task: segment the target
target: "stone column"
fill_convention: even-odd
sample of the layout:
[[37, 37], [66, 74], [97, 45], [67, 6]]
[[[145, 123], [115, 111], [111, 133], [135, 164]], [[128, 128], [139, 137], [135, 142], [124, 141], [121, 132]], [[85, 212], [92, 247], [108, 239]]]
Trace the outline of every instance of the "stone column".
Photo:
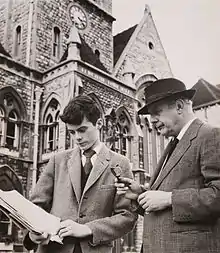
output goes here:
[[35, 91], [35, 111], [34, 128], [34, 141], [33, 156], [33, 160], [32, 177], [32, 189], [35, 187], [37, 178], [37, 171], [38, 153], [38, 147], [39, 129], [39, 118], [40, 104], [40, 100], [43, 90], [43, 88], [37, 86], [34, 91]]

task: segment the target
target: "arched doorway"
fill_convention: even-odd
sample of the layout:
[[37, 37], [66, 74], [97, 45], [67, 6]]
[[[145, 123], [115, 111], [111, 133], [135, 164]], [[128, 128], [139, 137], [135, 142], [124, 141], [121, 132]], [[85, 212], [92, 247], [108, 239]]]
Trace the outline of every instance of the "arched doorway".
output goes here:
[[[0, 211], [0, 252], [4, 252], [4, 248], [12, 252], [18, 252], [15, 247], [19, 248], [22, 248], [22, 231], [12, 223], [12, 222], [4, 213]], [[20, 193], [23, 194], [23, 187], [21, 181], [18, 176], [14, 171], [12, 168], [7, 165], [1, 165], [0, 168], [0, 189], [5, 191], [16, 190]]]

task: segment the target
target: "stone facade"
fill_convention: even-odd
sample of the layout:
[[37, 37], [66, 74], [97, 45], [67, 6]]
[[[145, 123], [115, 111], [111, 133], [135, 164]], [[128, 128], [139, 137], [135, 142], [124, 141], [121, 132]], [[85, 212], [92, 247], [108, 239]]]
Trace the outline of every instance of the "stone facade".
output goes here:
[[115, 66], [114, 71], [115, 76], [123, 81], [123, 75], [125, 71], [126, 61], [129, 61], [132, 66], [133, 70], [135, 74], [134, 79], [134, 83], [142, 75], [147, 73], [156, 76], [156, 78], [164, 78], [172, 76], [172, 73], [161, 42], [156, 28], [153, 20], [152, 15], [148, 6], [146, 6], [144, 15], [141, 21], [136, 28], [125, 48], [123, 52], [119, 58]]
[[[101, 139], [112, 149], [128, 157], [136, 180], [144, 184], [148, 180], [159, 157], [166, 143], [150, 124], [149, 118], [137, 116], [137, 110], [143, 103], [143, 91], [145, 82], [172, 75], [169, 65], [154, 24], [149, 8], [146, 8], [143, 19], [133, 32], [114, 65], [115, 54], [113, 48], [112, 23], [114, 19], [111, 13], [112, 0], [85, 0], [68, 0], [62, 1], [50, 0], [11, 0], [0, 2], [0, 25], [1, 43], [4, 47], [0, 53], [0, 187], [6, 190], [16, 189], [28, 198], [36, 181], [46, 165], [51, 155], [62, 150], [74, 147], [74, 143], [67, 131], [65, 124], [59, 120], [59, 115], [70, 99], [80, 94], [87, 94], [98, 103], [104, 122], [104, 126], [100, 133]], [[115, 253], [124, 252], [136, 252], [140, 249], [142, 229], [142, 219], [134, 231], [124, 238], [116, 242]], [[12, 230], [0, 231], [5, 237], [2, 243], [13, 245], [15, 252], [22, 252], [22, 232], [14, 226]], [[77, 15], [81, 15], [81, 19], [86, 23], [77, 23]]]

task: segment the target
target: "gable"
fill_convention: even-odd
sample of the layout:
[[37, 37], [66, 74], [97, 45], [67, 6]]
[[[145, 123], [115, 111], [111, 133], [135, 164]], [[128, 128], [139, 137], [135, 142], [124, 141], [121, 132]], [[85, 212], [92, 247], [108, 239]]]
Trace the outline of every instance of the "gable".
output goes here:
[[215, 103], [215, 102], [220, 100], [220, 90], [218, 87], [211, 84], [205, 80], [203, 79], [199, 79], [198, 82], [191, 88], [196, 90], [196, 93], [193, 99], [193, 106], [195, 107], [199, 107], [201, 106], [210, 104]]
[[114, 65], [115, 65], [123, 51], [129, 40], [137, 26], [136, 24], [128, 29], [114, 36], [113, 41], [114, 59]]
[[[172, 76], [172, 74], [169, 63], [166, 56], [158, 33], [151, 14], [149, 8], [147, 8], [144, 15], [142, 19], [138, 25], [130, 28], [114, 38], [115, 43], [114, 48], [117, 52], [114, 52], [115, 57], [115, 64], [114, 68], [113, 73], [118, 79], [123, 80], [124, 69], [127, 58], [132, 65], [137, 78], [144, 74], [150, 74], [154, 75], [158, 78], [163, 78]], [[122, 37], [121, 42], [120, 41], [120, 36]], [[123, 44], [123, 40], [124, 38], [124, 46]], [[118, 40], [120, 43], [117, 44]], [[125, 37], [123, 38], [123, 34]]]

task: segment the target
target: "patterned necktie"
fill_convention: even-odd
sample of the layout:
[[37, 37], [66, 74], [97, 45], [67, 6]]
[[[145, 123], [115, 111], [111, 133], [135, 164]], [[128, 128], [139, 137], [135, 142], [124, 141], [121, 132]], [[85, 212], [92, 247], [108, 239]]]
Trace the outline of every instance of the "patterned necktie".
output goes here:
[[176, 137], [172, 139], [168, 145], [169, 145], [167, 152], [165, 164], [164, 165], [166, 164], [174, 150], [179, 141]]
[[165, 149], [166, 154], [164, 154], [164, 159], [161, 165], [160, 166], [158, 173], [155, 180], [154, 180], [153, 184], [155, 184], [158, 180], [158, 179], [160, 176], [163, 169], [170, 157], [176, 146], [179, 141], [176, 137], [172, 139], [168, 144], [166, 150]]
[[83, 153], [83, 154], [86, 158], [86, 161], [84, 167], [83, 165], [84, 172], [87, 178], [93, 166], [91, 161], [91, 157], [96, 153], [94, 150], [90, 149], [87, 150], [86, 149]]

